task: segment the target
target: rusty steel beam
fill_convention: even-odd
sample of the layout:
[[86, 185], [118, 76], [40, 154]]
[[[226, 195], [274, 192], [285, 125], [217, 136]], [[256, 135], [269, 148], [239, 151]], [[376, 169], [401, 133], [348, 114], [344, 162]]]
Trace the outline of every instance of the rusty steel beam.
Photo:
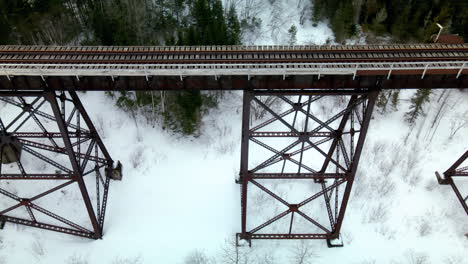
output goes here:
[[74, 175], [78, 183], [79, 188], [83, 197], [83, 201], [85, 205], [92, 224], [94, 231], [94, 238], [98, 239], [102, 236], [100, 228], [87, 190], [85, 184], [83, 180], [82, 170], [80, 165], [75, 154], [71, 141], [68, 135], [68, 130], [65, 121], [62, 117], [62, 113], [57, 102], [55, 92], [47, 92], [44, 96], [50, 104], [55, 117], [65, 145], [66, 151], [73, 169]]
[[339, 235], [345, 214], [350, 195], [354, 180], [358, 167], [359, 162], [365, 141], [367, 132], [372, 115], [373, 109], [379, 93], [380, 91], [376, 90], [369, 93], [367, 107], [365, 111], [363, 121], [361, 127], [359, 136], [354, 155], [354, 159], [351, 163], [351, 168], [350, 170], [351, 178], [345, 189], [343, 199], [337, 220], [337, 224], [334, 235], [336, 239]]
[[468, 174], [468, 164], [465, 164], [465, 166], [461, 166], [468, 158], [468, 149], [452, 166], [443, 173], [443, 177], [442, 178], [438, 172], [436, 172], [436, 177], [439, 184], [444, 185], [450, 185], [456, 196], [463, 208], [466, 214], [468, 215], [468, 194], [462, 194], [457, 186], [455, 181], [454, 181], [453, 177], [460, 177], [459, 180], [467, 180]]
[[64, 227], [45, 223], [23, 219], [15, 217], [7, 216], [0, 216], [0, 221], [3, 221], [27, 226], [53, 231], [67, 234], [77, 236], [88, 238], [94, 238], [94, 234], [92, 232], [88, 232]]
[[[18, 197], [6, 189], [0, 189], [0, 199], [13, 199], [17, 203], [5, 208], [0, 208], [0, 221], [4, 224], [9, 222], [88, 238], [97, 239], [102, 238], [102, 233], [107, 202], [110, 179], [117, 173], [122, 174], [113, 168], [113, 161], [110, 156], [75, 91], [61, 89], [61, 91], [45, 90], [35, 93], [22, 92], [0, 93], [0, 99], [13, 107], [19, 107], [18, 115], [6, 125], [0, 115], [0, 153], [4, 153], [4, 149], [15, 143], [16, 167], [3, 168], [0, 161], [0, 181], [7, 181], [11, 183], [18, 181], [29, 181], [32, 185], [38, 180], [57, 181], [58, 185], [42, 191], [29, 197]], [[37, 200], [66, 188], [75, 188], [81, 195], [92, 230], [89, 230], [82, 225], [75, 222], [37, 204]], [[22, 157], [21, 152], [29, 153], [32, 159], [36, 159], [36, 163], [43, 163], [46, 169], [40, 173], [33, 172], [31, 168], [23, 166], [21, 161]], [[63, 226], [52, 223], [47, 223], [45, 217], [41, 223], [35, 217], [37, 211], [53, 220], [60, 222]], [[10, 214], [22, 206], [26, 209], [27, 214], [23, 217]], [[44, 123], [55, 124], [58, 130], [53, 132], [47, 131]], [[90, 187], [96, 188], [96, 192], [91, 200], [89, 192]], [[96, 182], [92, 185], [87, 186], [84, 181], [85, 175], [89, 182]], [[57, 159], [57, 155], [65, 157], [69, 161], [64, 163], [64, 159]], [[43, 82], [47, 88], [48, 79]], [[50, 106], [51, 112], [44, 106]], [[24, 127], [28, 127], [29, 131], [25, 131]], [[58, 169], [51, 171], [49, 167]], [[95, 175], [94, 181], [90, 173]], [[94, 207], [92, 199], [97, 203]], [[1, 162], [10, 162], [8, 159]], [[29, 122], [29, 126], [24, 125]]]
[[248, 171], [249, 149], [249, 136], [250, 128], [249, 130], [250, 110], [250, 105], [253, 98], [253, 91], [249, 90], [245, 90], [243, 97], [243, 103], [242, 126], [242, 131], [241, 154], [240, 175], [238, 183], [241, 183], [241, 226], [242, 234], [244, 234], [248, 231], [246, 229], [247, 217], [247, 183]]
[[[267, 75], [257, 76], [253, 75], [227, 76], [188, 76], [181, 79], [180, 76], [152, 76], [147, 80], [145, 76], [80, 76], [79, 80], [74, 76], [51, 76], [47, 77], [49, 88], [58, 91], [72, 89], [78, 91], [129, 91], [174, 90], [244, 90], [248, 88], [271, 95], [280, 90], [282, 95], [295, 94], [302, 94], [306, 95], [325, 94], [333, 95], [353, 93], [365, 93], [377, 86], [382, 89], [420, 89], [424, 88], [431, 89], [462, 89], [468, 87], [468, 74], [464, 74], [457, 77], [457, 74], [439, 74], [427, 75], [421, 78], [421, 72], [410, 75], [393, 75], [388, 79], [388, 71], [384, 71], [381, 75], [362, 75], [354, 77], [350, 75], [327, 75], [323, 76], [313, 75], [292, 75], [285, 78], [281, 76]], [[7, 96], [15, 91], [23, 93], [26, 97], [30, 92], [37, 92], [46, 89], [40, 76], [14, 76], [9, 79], [5, 76], [0, 76], [0, 96]]]
[[[331, 94], [326, 91], [322, 94], [287, 93], [287, 96], [295, 96], [297, 100], [286, 97], [284, 91], [275, 94], [273, 89], [265, 93], [256, 90], [253, 94], [248, 90], [244, 91], [240, 177], [238, 182], [241, 186], [241, 232], [237, 234], [238, 240], [246, 240], [250, 246], [253, 239], [326, 239], [328, 245], [333, 246], [330, 241], [339, 237], [348, 201], [376, 98], [379, 90], [375, 88], [368, 90], [359, 89], [341, 94]], [[249, 203], [248, 185], [254, 186], [254, 189], [266, 194], [272, 199], [282, 204], [287, 208], [263, 223], [252, 228], [249, 223], [248, 207]], [[306, 184], [311, 184], [318, 187], [316, 192], [299, 203], [290, 203], [273, 189], [258, 181], [273, 183], [278, 180], [282, 180], [282, 184], [292, 180], [301, 180]], [[348, 100], [342, 109], [336, 109], [337, 113], [325, 119], [312, 111], [312, 106], [328, 98], [339, 98], [335, 96], [341, 96], [342, 100]], [[271, 157], [265, 156], [258, 165], [249, 163], [250, 141], [259, 147], [272, 153]], [[291, 217], [287, 227], [290, 233], [280, 233], [274, 234], [265, 230], [270, 226], [276, 224], [286, 217]], [[299, 217], [317, 229], [309, 233], [295, 233], [294, 219]], [[274, 97], [286, 102], [290, 108], [279, 113], [268, 104], [268, 99], [262, 100], [265, 96]], [[259, 108], [270, 116], [257, 125], [251, 114], [252, 107]], [[313, 201], [325, 208], [323, 212], [315, 212], [313, 216], [303, 208]], [[274, 143], [264, 141], [268, 139], [289, 139], [291, 143], [284, 142], [280, 150]], [[318, 213], [326, 216], [328, 223], [315, 217]], [[319, 159], [323, 159], [318, 167], [311, 161]], [[357, 144], [354, 144], [354, 136], [358, 136]], [[295, 172], [288, 171], [295, 167]], [[282, 127], [279, 132], [277, 127]], [[323, 196], [323, 201], [318, 200]]]
[[47, 180], [59, 180], [72, 179], [74, 175], [70, 174], [20, 174], [0, 174], [0, 180], [38, 180], [42, 179]]

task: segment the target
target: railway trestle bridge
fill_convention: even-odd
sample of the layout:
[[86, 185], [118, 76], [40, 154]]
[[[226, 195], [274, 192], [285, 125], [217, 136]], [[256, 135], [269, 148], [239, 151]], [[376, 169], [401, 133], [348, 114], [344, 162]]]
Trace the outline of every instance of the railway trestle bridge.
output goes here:
[[[385, 89], [462, 89], [468, 87], [468, 44], [414, 44], [408, 45], [286, 46], [201, 46], [179, 47], [96, 47], [0, 46], [0, 101], [15, 106], [18, 112], [0, 113], [0, 228], [8, 222], [95, 239], [102, 238], [109, 186], [112, 179], [122, 179], [121, 165], [113, 161], [77, 94], [84, 91], [243, 90], [242, 133], [240, 174], [236, 182], [240, 185], [241, 227], [238, 238], [250, 242], [255, 239], [326, 239], [330, 246], [336, 246], [340, 233], [373, 110], [379, 91]], [[251, 203], [249, 193], [254, 188], [285, 207], [269, 219], [253, 223], [259, 212], [248, 208]], [[442, 184], [450, 184], [468, 215], [465, 198], [456, 187], [452, 177], [467, 176], [467, 167], [459, 167], [467, 157], [467, 152], [438, 180]], [[299, 181], [310, 194], [303, 200], [290, 199], [288, 193], [276, 192], [272, 187], [288, 181]], [[78, 189], [79, 197], [74, 197], [75, 215], [88, 224], [81, 224], [64, 216], [63, 196], [70, 195], [74, 189]], [[345, 102], [333, 108], [333, 113], [320, 113], [310, 110], [315, 104], [338, 97]], [[290, 107], [287, 111], [279, 111], [265, 102], [264, 97], [274, 97]], [[262, 122], [253, 122], [251, 112], [253, 104], [269, 115]], [[264, 152], [252, 154], [253, 148], [261, 148]], [[280, 224], [283, 228], [270, 229], [273, 223]], [[56, 204], [56, 209], [46, 208], [48, 204]]]

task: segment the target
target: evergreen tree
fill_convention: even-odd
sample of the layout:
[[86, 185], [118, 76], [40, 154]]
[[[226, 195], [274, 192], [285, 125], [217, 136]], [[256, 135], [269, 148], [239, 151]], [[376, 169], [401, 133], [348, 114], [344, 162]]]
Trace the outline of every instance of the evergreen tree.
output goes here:
[[431, 90], [429, 89], [418, 89], [414, 96], [410, 99], [411, 104], [410, 107], [410, 111], [408, 111], [405, 115], [405, 119], [408, 123], [413, 124], [414, 124], [417, 118], [422, 114], [424, 114], [423, 110], [422, 106], [423, 107], [424, 103], [429, 102], [430, 98]]
[[437, 0], [363, 0], [313, 0], [312, 21], [317, 22], [323, 19], [329, 19], [331, 27], [334, 32], [338, 42], [352, 35], [355, 29], [353, 26], [356, 21], [361, 25], [364, 31], [370, 30], [378, 35], [389, 33], [400, 42], [429, 41], [430, 36], [437, 33], [439, 28], [434, 23], [440, 23], [444, 26], [445, 33], [453, 33], [458, 34], [466, 40], [468, 37], [468, 27], [465, 25], [468, 20], [468, 5], [466, 1], [454, 0], [441, 1]]
[[450, 20], [450, 14], [451, 12], [450, 7], [444, 5], [436, 17], [432, 20], [426, 28], [424, 33], [424, 37], [426, 41], [432, 41], [430, 37], [434, 34], [438, 34], [439, 28], [436, 23], [446, 26], [449, 24]]
[[338, 8], [332, 17], [330, 22], [332, 30], [335, 34], [335, 38], [337, 42], [341, 42], [345, 40], [344, 39], [353, 35], [356, 33], [356, 28], [354, 22], [355, 18], [354, 9], [352, 1], [348, 0], [349, 1], [342, 1], [338, 6]]
[[241, 35], [241, 30], [240, 23], [237, 16], [235, 6], [231, 5], [228, 12], [227, 17], [227, 36], [228, 44], [231, 45], [237, 45], [241, 44], [241, 39], [240, 41]]
[[399, 95], [400, 91], [398, 90], [394, 90], [391, 96], [391, 102], [393, 109], [394, 110], [398, 110]]
[[[221, 0], [36, 0], [32, 1], [22, 0], [15, 1], [5, 0], [0, 0], [0, 44], [72, 44], [79, 39], [84, 39], [80, 44], [93, 45], [153, 45], [163, 42], [168, 45], [225, 45], [240, 44], [240, 24], [234, 7], [230, 7], [226, 14]], [[163, 114], [167, 125], [177, 131], [185, 133], [193, 133], [198, 127], [204, 109], [215, 106], [216, 102], [211, 95], [193, 91], [167, 92], [168, 96], [156, 97], [152, 92], [129, 92], [121, 93], [117, 100], [119, 106], [133, 113], [137, 110], [144, 113], [148, 107], [152, 109], [151, 113]], [[161, 103], [161, 110], [154, 108]]]
[[[225, 18], [222, 4], [220, 0], [194, 0], [191, 11], [193, 22], [187, 26], [184, 30], [179, 30], [177, 34], [177, 45], [229, 45], [240, 44], [240, 25], [234, 7], [231, 7], [227, 13], [227, 19]], [[168, 105], [165, 115], [165, 124], [172, 129], [187, 134], [193, 134], [198, 128], [202, 112], [204, 107], [216, 106], [216, 101], [213, 101], [213, 97], [196, 91], [178, 91], [176, 92], [171, 92], [167, 99]], [[172, 37], [166, 40], [172, 40]]]
[[291, 45], [295, 45], [297, 41], [297, 29], [295, 25], [292, 25], [288, 31], [289, 37], [289, 39], [288, 44]]
[[402, 9], [400, 14], [397, 15], [395, 21], [391, 27], [391, 31], [392, 35], [401, 40], [406, 40], [409, 36], [408, 30], [407, 28], [409, 24], [409, 22], [411, 7], [410, 5], [406, 5]]

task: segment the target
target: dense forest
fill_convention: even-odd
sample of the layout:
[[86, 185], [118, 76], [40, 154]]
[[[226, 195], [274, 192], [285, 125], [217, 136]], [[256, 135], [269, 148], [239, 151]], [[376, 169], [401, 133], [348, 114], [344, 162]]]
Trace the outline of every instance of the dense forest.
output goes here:
[[[240, 44], [240, 24], [234, 6], [224, 9], [221, 0], [59, 0], [12, 1], [0, 0], [0, 44], [25, 44], [36, 45], [40, 44], [79, 45], [231, 45]], [[129, 92], [116, 95], [117, 104], [133, 114], [137, 110], [150, 119], [162, 117], [165, 126], [175, 131], [190, 134], [196, 132], [203, 111], [216, 105], [217, 93], [203, 93], [199, 91], [167, 92]]]
[[313, 21], [317, 22], [323, 19], [329, 19], [331, 27], [335, 34], [336, 41], [340, 42], [349, 37], [354, 36], [357, 32], [357, 25], [361, 26], [363, 31], [367, 32], [371, 32], [378, 35], [390, 34], [396, 41], [403, 42], [414, 42], [429, 41], [432, 34], [436, 34], [439, 29], [435, 23], [438, 23], [444, 26], [445, 33], [460, 34], [465, 40], [468, 36], [468, 27], [465, 25], [468, 20], [468, 2], [461, 0], [449, 0], [445, 1], [435, 0], [312, 0], [313, 4]]
[[181, 45], [213, 44], [224, 45], [240, 43], [240, 26], [233, 5], [225, 11], [220, 0], [56, 0], [14, 1], [0, 0], [0, 44], [54, 44], [67, 45], [71, 44], [80, 45], [159, 45], [167, 43]]
[[[245, 0], [229, 0], [225, 7], [221, 0], [19, 0], [0, 0], [0, 44], [55, 45], [232, 45], [241, 44], [243, 32], [252, 31], [262, 23], [260, 18], [249, 15], [249, 6], [254, 6], [253, 2], [269, 1], [271, 3], [281, 0], [246, 0], [243, 19], [239, 20], [236, 11], [236, 6]], [[312, 12], [300, 12], [308, 15], [313, 24], [327, 19], [335, 35], [335, 41], [339, 43], [361, 31], [368, 34], [392, 36], [393, 42], [416, 42], [429, 41], [430, 36], [439, 30], [436, 23], [442, 24], [446, 33], [455, 33], [467, 39], [468, 35], [468, 5], [466, 1], [452, 0], [447, 1], [430, 0], [312, 0]], [[133, 115], [142, 114], [150, 121], [160, 121], [164, 126], [174, 131], [186, 134], [197, 134], [203, 112], [215, 106], [223, 93], [192, 91], [170, 92], [144, 92], [108, 93], [115, 98], [118, 105]], [[412, 124], [422, 111], [422, 105], [429, 99], [430, 91], [418, 91], [412, 100], [413, 106], [407, 116], [407, 121]], [[378, 105], [383, 112], [398, 109], [399, 91], [385, 91], [380, 94]], [[289, 44], [296, 44], [297, 27], [293, 24], [289, 29]], [[301, 14], [301, 25], [305, 22]]]

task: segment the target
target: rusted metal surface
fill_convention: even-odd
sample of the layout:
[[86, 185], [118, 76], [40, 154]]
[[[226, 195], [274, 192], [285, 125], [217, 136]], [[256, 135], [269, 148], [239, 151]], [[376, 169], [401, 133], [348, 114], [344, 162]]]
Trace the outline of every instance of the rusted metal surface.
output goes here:
[[391, 45], [319, 46], [258, 46], [254, 47], [234, 46], [167, 47], [74, 47], [8, 46], [0, 46], [0, 63], [25, 63], [82, 64], [137, 64], [141, 63], [148, 64], [230, 64], [275, 63], [280, 64], [284, 63], [333, 62], [371, 62], [375, 63], [384, 62], [434, 61], [468, 60], [468, 44], [416, 44], [414, 45]]
[[452, 166], [443, 173], [443, 178], [437, 171], [436, 176], [439, 184], [444, 185], [450, 185], [452, 188], [456, 196], [463, 208], [466, 214], [468, 215], [468, 193], [462, 193], [457, 186], [457, 180], [464, 181], [462, 180], [468, 181], [468, 149]]
[[[113, 162], [74, 90], [57, 92], [50, 90], [46, 90], [40, 93], [10, 93], [8, 97], [0, 96], [1, 101], [18, 108], [18, 115], [7, 122], [5, 117], [0, 117], [0, 138], [12, 137], [20, 143], [21, 151], [25, 153], [21, 157], [17, 157], [13, 166], [5, 167], [0, 165], [0, 194], [2, 201], [6, 202], [0, 210], [0, 218], [2, 222], [19, 224], [88, 238], [101, 239], [107, 202], [108, 191], [113, 167]], [[64, 208], [43, 208], [40, 204], [42, 199], [56, 195], [58, 191], [68, 195], [71, 187], [76, 189], [83, 202], [88, 221], [81, 223], [60, 215]], [[19, 181], [23, 182], [28, 181], [31, 186], [39, 185], [39, 181], [47, 181], [49, 187], [36, 193], [25, 196], [18, 195], [8, 188], [16, 185]], [[3, 142], [0, 147], [4, 148], [12, 142]], [[42, 168], [39, 174], [36, 168], [39, 164]], [[26, 215], [21, 215], [21, 210], [26, 211]], [[59, 199], [69, 199], [66, 195]], [[91, 188], [93, 195], [89, 195]]]
[[[244, 91], [240, 176], [238, 182], [241, 188], [241, 231], [236, 238], [250, 242], [255, 239], [334, 239], [339, 236], [350, 194], [376, 98], [378, 94], [378, 89], [349, 91], [341, 95], [306, 95], [286, 96], [272, 92], [265, 93], [248, 90]], [[267, 220], [259, 224], [250, 224], [259, 214], [254, 210], [249, 212], [253, 192], [248, 190], [256, 190], [285, 206], [285, 211], [280, 210]], [[301, 201], [291, 202], [274, 188], [279, 184], [286, 185], [293, 180], [302, 180], [304, 186], [317, 189]], [[315, 114], [311, 107], [332, 97], [348, 102], [341, 108], [334, 108], [335, 114], [327, 118]], [[280, 112], [266, 103], [265, 96], [276, 97], [291, 108]], [[256, 122], [251, 112], [254, 107], [269, 114], [266, 121]], [[253, 145], [267, 150], [271, 154], [259, 159], [258, 154], [254, 157], [249, 156]], [[300, 225], [295, 224], [295, 218], [300, 218], [310, 224], [311, 228], [306, 230]], [[320, 204], [321, 211], [317, 210], [311, 211], [306, 207], [313, 202]], [[289, 223], [283, 222], [286, 216], [290, 217]], [[283, 142], [286, 135], [289, 140], [287, 144]], [[286, 231], [273, 233], [272, 230], [282, 230]], [[318, 221], [318, 215], [326, 216]], [[277, 126], [282, 126], [284, 130], [279, 131]], [[257, 204], [257, 208], [265, 205]]]
[[[330, 241], [339, 237], [353, 183], [378, 90], [385, 89], [468, 88], [468, 44], [413, 44], [408, 45], [289, 46], [202, 46], [180, 47], [98, 47], [0, 46], [0, 100], [20, 108], [21, 112], [6, 125], [0, 120], [1, 154], [7, 144], [14, 142], [21, 151], [13, 152], [16, 171], [7, 171], [0, 166], [0, 182], [29, 181], [59, 181], [59, 185], [30, 197], [20, 197], [1, 187], [0, 196], [14, 201], [13, 205], [0, 209], [0, 227], [6, 222], [26, 225], [94, 239], [101, 238], [110, 179], [121, 179], [121, 163], [114, 170], [112, 160], [75, 91], [223, 90], [244, 90], [240, 175], [238, 182], [241, 187], [241, 232], [237, 234], [238, 238], [250, 241], [254, 239], [326, 239]], [[76, 186], [84, 203], [84, 212], [92, 225], [85, 227], [38, 205], [37, 200], [70, 186]], [[250, 192], [255, 190], [283, 205], [285, 210], [277, 212], [268, 220], [252, 226], [257, 214], [248, 210], [252, 205]], [[310, 187], [310, 195], [300, 201], [289, 201], [266, 182], [303, 181]], [[347, 99], [347, 104], [337, 106], [334, 116], [314, 113], [310, 108], [325, 98]], [[24, 154], [46, 163], [49, 169], [40, 173], [27, 170], [21, 162]], [[452, 180], [453, 176], [467, 176], [465, 170], [449, 169], [443, 183], [450, 184], [462, 202], [463, 198]], [[266, 96], [274, 97], [290, 106], [289, 110], [281, 112], [262, 101]], [[251, 116], [253, 104], [269, 115], [269, 119], [254, 126]], [[83, 180], [95, 176], [96, 206], [91, 203], [90, 188]], [[252, 147], [259, 147], [273, 155], [257, 156], [249, 155]], [[22, 127], [24, 119], [37, 124], [33, 132]], [[35, 217], [38, 211], [56, 222], [48, 223]], [[22, 207], [28, 214], [22, 218], [10, 214]], [[268, 140], [290, 141], [290, 145], [279, 147]], [[313, 227], [306, 231], [296, 224], [300, 219]], [[320, 209], [311, 213], [306, 207], [318, 202]], [[269, 228], [286, 220], [283, 231]], [[57, 155], [68, 158], [68, 166], [56, 159]], [[297, 115], [304, 115], [302, 127], [298, 127]], [[55, 130], [48, 129], [43, 123], [55, 123]], [[285, 163], [296, 167], [295, 171], [285, 170]], [[266, 158], [253, 168], [251, 161]], [[273, 123], [281, 123], [284, 129], [278, 130]], [[314, 153], [318, 159], [308, 159], [309, 153]], [[43, 106], [51, 107], [52, 112], [44, 110]], [[72, 105], [71, 111], [66, 111], [66, 105]]]
[[[461, 36], [453, 34], [443, 34], [439, 36], [437, 40], [437, 43], [444, 44], [463, 44], [464, 42], [463, 38]], [[435, 35], [434, 38], [435, 40]]]
[[[367, 89], [371, 89], [377, 85], [385, 89], [413, 89], [426, 88], [430, 89], [439, 88], [447, 89], [456, 88], [462, 89], [468, 87], [468, 75], [464, 74], [458, 78], [454, 75], [428, 75], [421, 79], [421, 75], [394, 75], [389, 79], [385, 76], [359, 76], [353, 80], [352, 76], [323, 76], [319, 78], [315, 76], [289, 76], [285, 79], [281, 76], [256, 76], [248, 78], [247, 76], [224, 76], [216, 78], [209, 76], [180, 77], [153, 77], [147, 80], [143, 77], [135, 77], [123, 76], [115, 78], [98, 76], [80, 77], [79, 81], [76, 77], [65, 76], [61, 77], [55, 76], [46, 77], [50, 88], [58, 91], [70, 88], [80, 91], [136, 91], [159, 90], [244, 90], [248, 86], [255, 90], [295, 90], [306, 90], [311, 93], [315, 90], [326, 90]], [[46, 88], [40, 76], [24, 76], [10, 77], [0, 76], [0, 94], [7, 96], [10, 91], [24, 92], [29, 91], [42, 91]]]
[[384, 89], [419, 88], [460, 88], [467, 85], [468, 44], [413, 44], [404, 45], [292, 46], [205, 46], [183, 47], [67, 47], [32, 46], [0, 46], [0, 90], [12, 90], [12, 82], [19, 90], [42, 90], [44, 78], [52, 85], [59, 82], [54, 89], [62, 87], [72, 87], [76, 90], [188, 90], [192, 89], [215, 90], [244, 90], [252, 80], [252, 89], [333, 89], [380, 86]]

